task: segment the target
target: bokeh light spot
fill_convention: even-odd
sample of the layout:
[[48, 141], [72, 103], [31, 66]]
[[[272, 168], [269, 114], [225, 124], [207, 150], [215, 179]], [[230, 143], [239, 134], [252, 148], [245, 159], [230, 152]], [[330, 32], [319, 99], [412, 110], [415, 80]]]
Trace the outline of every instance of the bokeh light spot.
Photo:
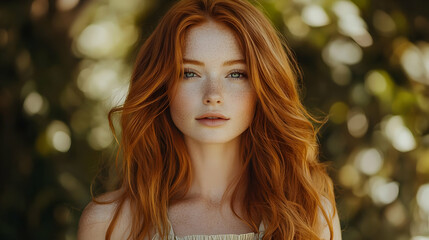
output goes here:
[[423, 61], [423, 57], [419, 49], [414, 45], [410, 45], [403, 53], [401, 56], [400, 60], [403, 67], [408, 76], [412, 78], [414, 80], [421, 81], [421, 79], [425, 77], [425, 67]]
[[347, 125], [349, 133], [353, 136], [357, 138], [362, 137], [366, 132], [368, 128], [368, 122], [367, 118], [363, 112], [357, 111], [353, 111], [348, 114], [348, 120]]
[[34, 91], [27, 95], [27, 96], [24, 101], [23, 106], [23, 107], [25, 111], [28, 115], [33, 115], [41, 112], [44, 102], [42, 96], [38, 93]]
[[31, 16], [35, 18], [39, 18], [43, 16], [47, 13], [49, 8], [49, 4], [48, 0], [36, 0], [32, 2], [31, 9]]
[[396, 227], [400, 227], [404, 225], [406, 222], [407, 218], [406, 214], [406, 210], [404, 206], [398, 201], [387, 207], [384, 214], [386, 218], [392, 225]]
[[58, 10], [63, 11], [68, 11], [76, 7], [79, 2], [79, 0], [57, 0], [56, 2], [56, 6]]
[[299, 37], [305, 37], [310, 32], [310, 28], [303, 22], [301, 17], [297, 15], [294, 15], [285, 20], [285, 23], [288, 29], [294, 36]]
[[66, 133], [62, 131], [56, 131], [53, 136], [52, 140], [53, 146], [55, 149], [61, 152], [67, 152], [70, 148], [71, 143], [71, 139], [69, 135]]
[[377, 176], [373, 176], [369, 181], [370, 191], [370, 195], [374, 203], [384, 205], [389, 204], [396, 200], [398, 196], [399, 192], [399, 185], [398, 183], [393, 181], [389, 182], [385, 179], [385, 178]]
[[102, 125], [92, 129], [91, 130], [89, 134], [87, 139], [89, 144], [92, 148], [96, 150], [100, 150], [107, 147], [111, 144], [113, 140], [113, 136], [107, 126]]
[[46, 131], [46, 136], [50, 145], [51, 146], [56, 150], [60, 152], [67, 152], [69, 149], [71, 144], [70, 131], [66, 124], [60, 121], [56, 120], [55, 120], [51, 122]]
[[124, 85], [128, 87], [128, 84], [122, 84], [124, 78], [129, 76], [125, 74], [121, 74], [124, 68], [122, 61], [109, 61], [101, 61], [84, 67], [80, 72], [77, 79], [77, 85], [80, 90], [89, 98], [96, 100], [106, 100], [110, 99], [112, 100], [122, 98], [127, 92], [123, 90]]
[[420, 208], [429, 214], [429, 183], [425, 184], [424, 184], [419, 187], [416, 198], [417, 198], [417, 202]]
[[380, 72], [376, 71], [370, 71], [367, 76], [365, 80], [365, 85], [367, 89], [375, 95], [379, 95], [383, 94], [386, 90], [387, 88], [387, 84], [386, 80], [382, 74]]
[[354, 2], [341, 0], [342, 1], [335, 1], [333, 5], [332, 6], [332, 11], [340, 18], [346, 17], [352, 15], [357, 15], [361, 14], [359, 8], [353, 3]]
[[362, 150], [356, 155], [355, 160], [355, 166], [363, 173], [367, 175], [373, 175], [377, 173], [381, 168], [383, 164], [383, 158], [381, 152], [374, 148], [370, 148], [368, 149], [364, 149]]
[[310, 4], [306, 6], [305, 6], [303, 10], [302, 11], [302, 18], [304, 22], [310, 26], [315, 27], [320, 27], [329, 24], [330, 20], [324, 9], [320, 6], [315, 4]]
[[346, 65], [339, 64], [334, 66], [333, 67], [331, 71], [332, 78], [335, 83], [341, 86], [343, 86], [348, 85], [351, 81], [351, 76], [352, 74], [348, 66]]
[[115, 32], [116, 30], [112, 23], [108, 22], [93, 24], [85, 28], [80, 35], [78, 39], [77, 46], [80, 52], [89, 56], [92, 56], [97, 58], [106, 56], [113, 49], [115, 41], [115, 35], [119, 33]]
[[412, 240], [429, 240], [429, 237], [421, 236], [415, 236], [410, 239]]
[[395, 116], [388, 118], [388, 119], [384, 125], [384, 132], [392, 144], [394, 148], [398, 150], [398, 151], [405, 152], [413, 150], [416, 146], [416, 143], [414, 138], [411, 132], [404, 124], [403, 120], [401, 116]]
[[351, 188], [356, 185], [360, 182], [360, 177], [359, 173], [354, 166], [347, 164], [342, 167], [339, 172], [339, 180], [342, 185], [347, 187]]
[[342, 38], [338, 38], [328, 43], [324, 49], [323, 48], [322, 56], [325, 62], [332, 66], [343, 64], [352, 65], [357, 63], [361, 61], [363, 54], [361, 48], [357, 44], [352, 41]]
[[331, 121], [337, 124], [340, 124], [346, 121], [347, 117], [348, 107], [344, 102], [335, 102], [330, 108], [329, 114]]

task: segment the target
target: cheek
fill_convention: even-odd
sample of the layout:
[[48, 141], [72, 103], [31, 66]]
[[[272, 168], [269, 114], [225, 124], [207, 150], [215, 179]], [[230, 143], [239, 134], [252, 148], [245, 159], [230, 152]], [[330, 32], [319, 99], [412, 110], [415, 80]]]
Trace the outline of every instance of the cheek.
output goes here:
[[195, 95], [196, 94], [192, 92], [192, 89], [188, 89], [183, 87], [178, 87], [178, 88], [175, 95], [171, 101], [170, 106], [170, 112], [173, 120], [176, 125], [180, 122], [178, 121], [184, 121], [187, 117], [192, 116], [191, 112], [193, 108], [193, 106], [196, 102]]
[[240, 103], [235, 105], [235, 111], [240, 114], [240, 118], [244, 121], [248, 123], [253, 119], [254, 111], [255, 111], [256, 99], [256, 94], [254, 91], [248, 90], [246, 91], [240, 91], [235, 94], [231, 102]]

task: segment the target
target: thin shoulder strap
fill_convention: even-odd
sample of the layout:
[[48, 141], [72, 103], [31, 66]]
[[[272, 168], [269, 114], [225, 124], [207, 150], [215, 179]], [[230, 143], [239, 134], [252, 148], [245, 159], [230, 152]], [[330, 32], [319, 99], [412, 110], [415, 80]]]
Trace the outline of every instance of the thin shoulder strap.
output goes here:
[[261, 221], [259, 228], [259, 232], [265, 232], [265, 225], [263, 221]]
[[[174, 233], [172, 225], [169, 219], [167, 217], [168, 226], [169, 224], [169, 230], [170, 228], [167, 238], [169, 240], [173, 240], [174, 238]], [[156, 232], [156, 233], [152, 238], [152, 240], [156, 240], [160, 239], [160, 237], [158, 232]]]
[[169, 236], [174, 237], [175, 236], [172, 224], [169, 219], [168, 217], [167, 220], [169, 225], [170, 231], [169, 232]]

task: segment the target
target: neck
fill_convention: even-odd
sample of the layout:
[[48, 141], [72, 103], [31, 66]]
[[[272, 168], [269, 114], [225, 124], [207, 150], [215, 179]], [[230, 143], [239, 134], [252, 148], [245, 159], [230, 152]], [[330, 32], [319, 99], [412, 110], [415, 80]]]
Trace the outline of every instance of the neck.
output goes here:
[[240, 139], [237, 138], [227, 143], [210, 143], [210, 144], [198, 142], [188, 138], [185, 138], [185, 142], [192, 162], [192, 171], [193, 177], [191, 187], [188, 196], [200, 198], [207, 200], [213, 203], [220, 203], [221, 201], [230, 199], [231, 192], [224, 196], [224, 194], [230, 184], [237, 179], [241, 169], [241, 163], [239, 153]]

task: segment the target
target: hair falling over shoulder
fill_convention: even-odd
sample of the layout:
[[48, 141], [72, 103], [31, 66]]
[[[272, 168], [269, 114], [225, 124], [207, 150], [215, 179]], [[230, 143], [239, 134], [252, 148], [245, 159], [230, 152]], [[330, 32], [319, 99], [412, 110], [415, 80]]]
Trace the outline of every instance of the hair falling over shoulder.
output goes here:
[[[336, 210], [332, 183], [323, 164], [318, 159], [317, 130], [311, 122], [322, 123], [307, 113], [300, 100], [297, 81], [298, 70], [292, 55], [280, 33], [276, 30], [261, 10], [245, 0], [183, 0], [177, 2], [164, 16], [154, 31], [141, 47], [135, 63], [127, 97], [123, 105], [113, 108], [109, 113], [109, 121], [113, 134], [112, 114], [121, 113], [120, 125], [122, 132], [119, 151], [122, 151], [123, 160], [120, 165], [122, 184], [122, 194], [117, 200], [119, 205], [106, 234], [106, 240], [110, 238], [123, 204], [127, 198], [133, 207], [130, 239], [145, 239], [154, 228], [164, 240], [168, 234], [167, 207], [185, 196], [190, 187], [192, 177], [190, 160], [182, 135], [173, 123], [169, 111], [169, 94], [183, 75], [182, 64], [182, 53], [186, 34], [189, 29], [210, 20], [223, 24], [233, 30], [247, 63], [249, 79], [257, 94], [256, 111], [251, 125], [242, 135], [240, 151], [243, 167], [238, 186], [247, 186], [244, 194], [243, 219], [256, 233], [258, 229], [257, 219], [262, 219], [266, 227], [263, 239], [320, 239], [318, 234], [320, 215], [327, 222], [333, 239], [332, 219]], [[235, 213], [232, 203], [238, 192], [235, 188], [230, 206]], [[328, 199], [331, 207], [322, 203]]]

